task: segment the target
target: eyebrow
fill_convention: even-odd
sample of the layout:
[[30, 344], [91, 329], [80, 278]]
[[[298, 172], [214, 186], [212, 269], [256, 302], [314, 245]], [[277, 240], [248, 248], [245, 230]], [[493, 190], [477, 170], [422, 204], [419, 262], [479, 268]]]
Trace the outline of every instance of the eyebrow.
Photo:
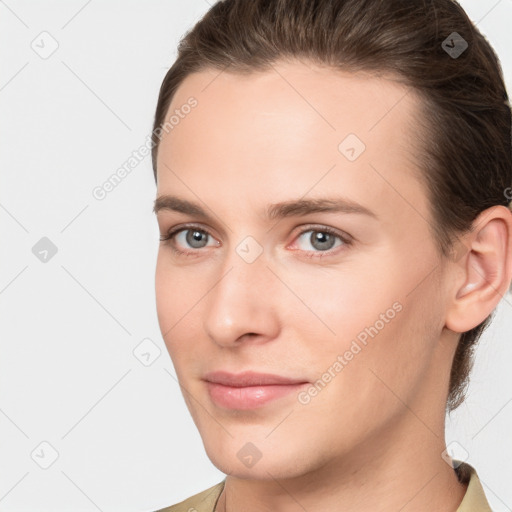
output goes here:
[[[378, 219], [377, 213], [354, 201], [339, 197], [326, 197], [320, 198], [290, 200], [267, 205], [266, 210], [266, 218], [269, 220], [279, 219], [296, 216], [303, 216], [314, 213], [353, 213], [366, 215]], [[174, 211], [193, 216], [197, 216], [207, 220], [213, 220], [210, 216], [199, 204], [171, 195], [161, 195], [155, 199], [153, 210], [156, 215], [160, 210]]]

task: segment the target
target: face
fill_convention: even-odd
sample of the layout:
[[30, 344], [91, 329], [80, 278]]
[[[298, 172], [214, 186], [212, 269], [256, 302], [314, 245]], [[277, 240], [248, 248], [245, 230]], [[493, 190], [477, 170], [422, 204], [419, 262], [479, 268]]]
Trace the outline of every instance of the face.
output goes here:
[[[161, 237], [173, 236], [160, 244], [156, 272], [156, 295], [159, 324], [188, 407], [212, 462], [223, 472], [254, 479], [296, 477], [335, 463], [355, 464], [367, 452], [375, 454], [384, 433], [404, 431], [420, 441], [431, 434], [408, 409], [412, 409], [428, 423], [444, 415], [450, 361], [441, 342], [445, 308], [443, 286], [445, 268], [436, 251], [430, 228], [431, 216], [424, 186], [418, 179], [412, 144], [419, 104], [412, 91], [392, 81], [365, 74], [353, 74], [296, 62], [279, 62], [272, 71], [241, 75], [206, 70], [186, 77], [175, 95], [167, 117], [177, 115], [168, 133], [163, 133], [157, 160], [157, 197], [172, 196], [181, 201], [160, 200], [157, 216]], [[237, 374], [247, 371], [275, 374], [304, 384], [236, 389], [206, 383], [206, 375], [217, 370]]]

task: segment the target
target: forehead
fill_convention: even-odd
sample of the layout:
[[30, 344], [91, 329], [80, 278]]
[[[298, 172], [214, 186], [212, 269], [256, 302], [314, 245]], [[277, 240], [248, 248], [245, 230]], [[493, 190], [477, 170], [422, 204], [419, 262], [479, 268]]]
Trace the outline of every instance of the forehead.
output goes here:
[[[240, 205], [259, 195], [278, 200], [285, 194], [299, 196], [324, 192], [334, 186], [356, 199], [375, 200], [394, 182], [392, 194], [418, 194], [419, 183], [414, 179], [415, 163], [411, 140], [417, 130], [415, 123], [419, 110], [419, 99], [412, 90], [395, 81], [367, 73], [353, 73], [302, 62], [278, 62], [267, 71], [244, 74], [207, 70], [189, 75], [177, 90], [165, 119], [174, 114], [177, 121], [168, 132], [163, 134], [158, 153], [157, 167], [159, 193], [174, 193], [178, 189], [190, 198], [190, 190], [208, 196], [212, 190], [229, 200], [229, 189], [247, 191]], [[183, 108], [192, 98], [198, 103], [192, 108]]]

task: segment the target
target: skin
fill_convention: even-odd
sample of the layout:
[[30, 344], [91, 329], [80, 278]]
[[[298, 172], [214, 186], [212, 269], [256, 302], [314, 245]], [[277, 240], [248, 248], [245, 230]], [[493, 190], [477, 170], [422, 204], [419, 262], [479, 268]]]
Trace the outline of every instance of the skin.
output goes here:
[[[168, 111], [181, 107], [191, 95], [199, 101], [195, 109], [161, 139], [157, 164], [157, 197], [168, 193], [200, 204], [212, 216], [211, 220], [163, 209], [156, 214], [162, 237], [172, 228], [191, 222], [208, 233], [201, 248], [187, 244], [184, 231], [174, 239], [175, 246], [193, 255], [175, 255], [168, 240], [160, 244], [156, 272], [156, 295], [159, 324], [186, 402], [212, 463], [228, 476], [216, 510], [230, 512], [323, 510], [368, 511], [456, 511], [466, 490], [441, 454], [445, 450], [444, 425], [450, 368], [459, 334], [479, 324], [496, 306], [511, 281], [512, 213], [502, 206], [489, 209], [475, 221], [476, 230], [460, 239], [467, 250], [457, 261], [439, 256], [432, 236], [430, 211], [424, 186], [418, 181], [412, 141], [420, 101], [414, 92], [386, 78], [368, 74], [336, 71], [304, 62], [281, 61], [268, 71], [243, 75], [207, 70], [187, 76], [177, 92]], [[306, 405], [294, 393], [249, 411], [219, 408], [210, 398], [203, 377], [206, 372], [222, 369], [236, 373], [249, 369], [298, 378], [314, 383], [349, 349], [353, 340], [397, 302], [403, 307]], [[262, 213], [268, 204], [287, 200], [341, 196], [372, 210], [378, 218], [356, 213], [317, 213], [269, 221]], [[329, 255], [318, 257], [325, 250], [309, 236], [325, 226], [350, 235], [354, 242], [347, 246], [338, 238]], [[367, 149], [354, 161], [349, 161], [337, 147], [350, 132], [365, 143]], [[250, 234], [262, 248], [262, 254], [251, 264], [241, 259], [236, 246]], [[249, 441], [261, 452], [261, 458], [249, 468], [236, 455]]]

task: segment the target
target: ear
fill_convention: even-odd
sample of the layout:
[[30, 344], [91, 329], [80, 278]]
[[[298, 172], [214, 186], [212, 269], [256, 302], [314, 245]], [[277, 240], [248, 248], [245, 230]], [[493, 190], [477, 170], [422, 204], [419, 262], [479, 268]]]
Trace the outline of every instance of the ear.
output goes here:
[[446, 318], [446, 327], [453, 331], [462, 333], [474, 328], [486, 319], [496, 307], [500, 300], [509, 290], [512, 277], [512, 212], [507, 207], [499, 205], [484, 210], [475, 220], [472, 225], [472, 231], [457, 240], [458, 249], [453, 252], [454, 277], [451, 289], [451, 296]]

